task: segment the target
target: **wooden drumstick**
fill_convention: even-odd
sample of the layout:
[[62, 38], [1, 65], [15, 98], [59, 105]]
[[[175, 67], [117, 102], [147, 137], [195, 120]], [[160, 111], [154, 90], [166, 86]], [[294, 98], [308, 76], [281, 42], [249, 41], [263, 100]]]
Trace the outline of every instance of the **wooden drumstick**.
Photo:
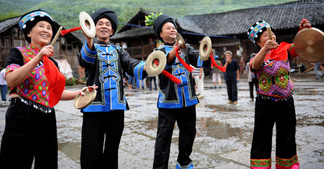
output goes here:
[[61, 25], [57, 32], [54, 38], [51, 43], [51, 44], [53, 47], [55, 43], [59, 36], [61, 31], [62, 31], [63, 27]]
[[272, 40], [272, 36], [271, 29], [268, 25], [266, 28], [267, 28], [268, 35], [270, 40]]

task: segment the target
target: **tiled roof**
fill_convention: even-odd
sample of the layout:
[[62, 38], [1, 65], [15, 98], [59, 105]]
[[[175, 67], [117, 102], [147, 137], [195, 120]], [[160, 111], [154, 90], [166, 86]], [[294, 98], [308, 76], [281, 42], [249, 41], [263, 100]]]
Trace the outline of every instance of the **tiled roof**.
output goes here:
[[[146, 15], [150, 15], [151, 13], [155, 13], [153, 12], [142, 9], [140, 9], [137, 14], [136, 14], [129, 20], [127, 24], [120, 29], [118, 33], [121, 32], [128, 30], [132, 28], [132, 25], [136, 25], [138, 24], [138, 20], [144, 20]], [[143, 24], [142, 26], [144, 26]]]
[[13, 18], [12, 18], [5, 20], [1, 22], [0, 23], [0, 33], [4, 32], [5, 31], [15, 25], [18, 24], [20, 17], [21, 16]]
[[180, 31], [186, 31], [200, 34], [204, 34], [203, 28], [202, 30], [196, 23], [189, 19], [185, 18], [178, 18], [180, 19], [176, 19], [176, 23]]
[[130, 38], [143, 36], [150, 35], [154, 35], [154, 32], [152, 28], [135, 28], [121, 32], [118, 33], [114, 35], [109, 39], [113, 40], [117, 40], [119, 39]]
[[270, 24], [274, 29], [284, 29], [297, 28], [301, 20], [305, 18], [309, 20], [313, 26], [319, 25], [323, 25], [324, 21], [324, 0], [301, 0], [303, 1], [298, 1], [276, 5], [263, 6], [254, 8], [243, 9], [227, 12], [221, 13], [217, 13], [198, 15], [188, 15], [183, 18], [192, 21], [198, 25], [207, 35], [232, 35], [241, 34], [247, 32], [248, 28], [252, 25], [259, 20], [264, 20]]
[[[21, 16], [19, 16], [17, 17], [8, 19], [0, 22], [0, 33], [5, 32], [5, 31], [13, 26], [17, 25]], [[64, 36], [69, 36], [73, 38], [75, 38], [79, 40], [80, 40], [81, 44], [86, 39], [84, 35], [81, 33], [71, 32], [71, 34], [70, 35], [66, 35]], [[56, 22], [55, 22], [57, 27], [61, 26]]]
[[[314, 28], [317, 25], [324, 25], [324, 0], [303, 0], [275, 5], [262, 6], [253, 8], [242, 9], [238, 10], [221, 13], [216, 13], [197, 15], [188, 15], [182, 18], [177, 18], [176, 23], [179, 28], [179, 32], [187, 32], [202, 35], [216, 36], [237, 35], [246, 33], [249, 27], [259, 20], [264, 20], [270, 24], [275, 29], [288, 30], [286, 29], [298, 28], [300, 21], [305, 18], [309, 20]], [[139, 28], [130, 29], [137, 24], [138, 19], [143, 19], [145, 15], [149, 14], [152, 12], [141, 9], [128, 23], [129, 25], [124, 26], [117, 34], [112, 37], [113, 40], [154, 34], [153, 30], [146, 27], [137, 25]]]

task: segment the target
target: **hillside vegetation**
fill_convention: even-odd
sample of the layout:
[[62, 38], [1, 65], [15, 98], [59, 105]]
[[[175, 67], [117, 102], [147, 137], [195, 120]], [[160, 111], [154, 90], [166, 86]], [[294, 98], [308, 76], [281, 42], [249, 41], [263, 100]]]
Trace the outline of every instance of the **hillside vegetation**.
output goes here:
[[277, 4], [294, 1], [292, 0], [182, 0], [178, 1], [170, 0], [120, 0], [75, 0], [71, 1], [65, 0], [0, 0], [0, 10], [1, 8], [0, 20], [4, 20], [8, 18], [19, 16], [31, 10], [41, 8], [47, 11], [56, 21], [67, 29], [78, 26], [79, 25], [78, 16], [81, 11], [85, 11], [90, 14], [95, 10], [101, 7], [106, 7], [115, 11], [119, 19], [119, 28], [125, 25], [141, 8], [149, 11], [166, 13], [176, 17], [182, 17], [186, 15], [190, 15], [225, 12], [238, 9], [269, 5], [272, 4]]

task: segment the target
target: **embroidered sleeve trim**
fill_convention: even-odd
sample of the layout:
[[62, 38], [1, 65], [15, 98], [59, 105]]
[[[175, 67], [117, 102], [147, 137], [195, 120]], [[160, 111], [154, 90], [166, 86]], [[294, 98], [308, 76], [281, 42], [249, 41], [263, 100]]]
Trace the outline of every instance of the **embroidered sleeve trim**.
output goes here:
[[143, 69], [145, 65], [145, 63], [146, 62], [142, 61], [135, 67], [134, 72], [134, 77], [137, 79], [143, 80], [143, 76], [144, 78], [143, 73]]
[[7, 73], [11, 72], [21, 67], [20, 65], [16, 64], [11, 64], [7, 66], [5, 75], [6, 77]]
[[81, 51], [81, 55], [84, 61], [89, 62], [87, 63], [91, 63], [93, 64], [95, 60], [96, 56], [96, 52], [97, 54], [96, 50], [93, 51], [89, 49], [87, 45], [87, 41], [85, 41]]

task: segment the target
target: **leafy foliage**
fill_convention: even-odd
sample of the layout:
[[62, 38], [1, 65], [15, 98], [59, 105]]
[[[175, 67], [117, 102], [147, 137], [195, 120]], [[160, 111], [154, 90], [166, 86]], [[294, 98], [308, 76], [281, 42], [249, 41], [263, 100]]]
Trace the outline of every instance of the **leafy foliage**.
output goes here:
[[0, 3], [0, 8], [1, 12], [0, 16], [0, 20], [5, 20], [5, 19], [21, 15], [29, 11], [41, 8], [46, 11], [60, 24], [64, 26], [64, 28], [68, 29], [79, 26], [79, 12], [84, 11], [91, 15], [93, 11], [101, 7], [106, 7], [115, 11], [119, 20], [118, 30], [128, 22], [141, 8], [150, 11], [160, 13], [162, 12], [175, 17], [182, 17], [186, 15], [193, 15], [211, 13], [216, 13], [230, 11], [238, 9], [254, 7], [272, 4], [276, 4], [293, 1], [295, 0], [183, 0], [179, 1], [169, 0], [160, 0], [158, 1], [146, 0], [75, 0], [71, 1], [65, 0], [2, 0]]
[[157, 14], [151, 13], [151, 15], [145, 16], [145, 22], [146, 26], [152, 26], [155, 20], [158, 16], [162, 15], [162, 13], [155, 13]]

